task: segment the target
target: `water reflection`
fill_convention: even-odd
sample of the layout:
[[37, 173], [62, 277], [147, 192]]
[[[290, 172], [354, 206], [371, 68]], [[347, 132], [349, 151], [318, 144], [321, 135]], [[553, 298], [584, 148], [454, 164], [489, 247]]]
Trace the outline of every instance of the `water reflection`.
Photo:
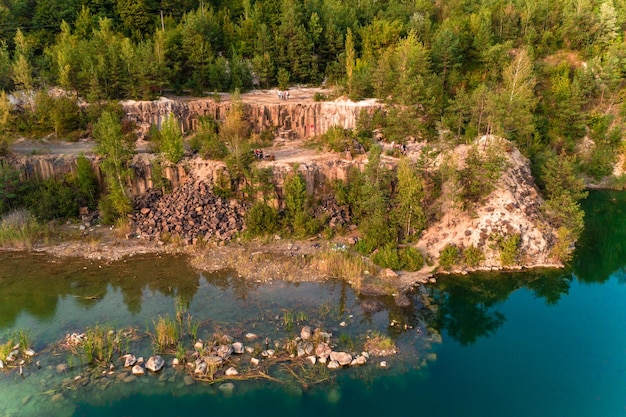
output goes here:
[[493, 335], [505, 323], [506, 318], [499, 308], [516, 289], [526, 288], [532, 291], [536, 297], [544, 299], [547, 305], [555, 305], [563, 295], [568, 293], [573, 278], [572, 274], [561, 271], [533, 271], [521, 273], [477, 273], [464, 276], [445, 276], [440, 278], [438, 286], [432, 288], [431, 295], [434, 301], [439, 306], [436, 316], [436, 327], [441, 330], [446, 330], [451, 338], [463, 345], [469, 345], [475, 343], [479, 338]]
[[624, 265], [626, 261], [626, 193], [614, 191], [590, 191], [589, 196], [582, 204], [585, 214], [585, 230], [578, 244], [574, 259], [572, 263], [575, 274], [582, 282], [605, 282], [613, 273], [624, 270]]
[[0, 328], [12, 327], [21, 312], [27, 312], [36, 318], [42, 320], [54, 317], [60, 298], [71, 297], [80, 305], [87, 309], [94, 308], [96, 301], [105, 297], [110, 289], [120, 290], [126, 307], [131, 314], [141, 313], [143, 295], [146, 290], [190, 300], [194, 297], [198, 289], [199, 274], [191, 269], [184, 257], [165, 257], [133, 258], [132, 262], [120, 261], [107, 264], [81, 259], [59, 259], [40, 254], [24, 253], [1, 253], [0, 258]]

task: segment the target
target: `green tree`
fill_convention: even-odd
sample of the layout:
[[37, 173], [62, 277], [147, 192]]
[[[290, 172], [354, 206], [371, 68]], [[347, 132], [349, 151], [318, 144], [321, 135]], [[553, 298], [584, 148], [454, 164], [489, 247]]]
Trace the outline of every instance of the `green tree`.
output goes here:
[[163, 121], [160, 130], [160, 150], [166, 160], [173, 164], [177, 164], [182, 158], [184, 154], [184, 148], [183, 137], [177, 117], [170, 112]]
[[423, 209], [422, 204], [425, 194], [423, 180], [418, 174], [416, 169], [407, 158], [402, 158], [398, 164], [397, 175], [397, 185], [396, 206], [395, 213], [398, 218], [398, 222], [402, 229], [401, 233], [405, 240], [410, 240], [412, 236], [417, 235], [422, 231], [426, 224], [426, 218]]
[[107, 220], [112, 221], [119, 217], [123, 216], [132, 210], [127, 191], [128, 182], [132, 174], [129, 164], [134, 153], [134, 143], [133, 138], [123, 134], [121, 125], [118, 117], [110, 111], [104, 111], [93, 129], [93, 136], [96, 142], [96, 153], [102, 157], [101, 166], [108, 188], [108, 194], [101, 202], [101, 208], [108, 213]]

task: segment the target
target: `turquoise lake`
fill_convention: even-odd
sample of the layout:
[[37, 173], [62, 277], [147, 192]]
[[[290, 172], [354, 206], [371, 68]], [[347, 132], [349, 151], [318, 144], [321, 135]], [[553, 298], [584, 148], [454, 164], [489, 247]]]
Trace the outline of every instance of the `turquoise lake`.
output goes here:
[[[185, 258], [151, 256], [111, 264], [79, 259], [55, 260], [39, 254], [0, 253], [0, 344], [5, 334], [18, 329], [28, 329], [42, 369], [30, 365], [22, 378], [16, 371], [0, 373], [0, 416], [175, 416], [198, 415], [233, 416], [318, 416], [375, 415], [452, 417], [459, 416], [626, 416], [626, 193], [593, 191], [584, 203], [587, 226], [570, 266], [564, 270], [471, 275], [460, 277], [439, 277], [438, 284], [409, 293], [410, 307], [397, 307], [392, 297], [372, 298], [356, 295], [342, 282], [290, 284], [278, 281], [264, 285], [238, 279], [234, 273], [200, 274], [188, 267]], [[62, 389], [62, 381], [85, 373], [79, 365], [65, 373], [57, 373], [56, 364], [67, 362], [67, 354], [52, 346], [69, 334], [101, 322], [148, 332], [157, 316], [175, 313], [174, 298], [187, 300], [188, 312], [200, 322], [199, 338], [220, 330], [240, 340], [248, 332], [275, 339], [295, 335], [304, 324], [329, 330], [339, 343], [358, 352], [365, 335], [373, 331], [391, 336], [401, 351], [396, 357], [372, 358], [366, 366], [329, 372], [333, 380], [307, 388], [267, 381], [236, 381], [233, 393], [225, 393], [216, 386], [201, 383], [185, 386], [181, 375], [169, 369], [168, 382], [150, 374], [130, 383], [114, 381], [104, 388], [94, 382], [74, 390]], [[151, 345], [146, 340], [131, 345], [134, 354], [150, 357]], [[366, 301], [376, 301], [381, 309], [375, 313], [364, 307]], [[390, 364], [385, 370], [375, 365], [382, 359]], [[286, 317], [297, 317], [292, 325]]]

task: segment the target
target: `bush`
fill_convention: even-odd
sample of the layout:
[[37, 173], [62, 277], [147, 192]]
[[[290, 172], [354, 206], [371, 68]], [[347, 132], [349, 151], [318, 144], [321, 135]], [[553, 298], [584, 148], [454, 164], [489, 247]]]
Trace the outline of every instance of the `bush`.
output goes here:
[[40, 220], [48, 221], [54, 219], [64, 219], [77, 217], [79, 205], [78, 206], [79, 193], [73, 188], [66, 181], [54, 179], [48, 179], [39, 183], [33, 193], [28, 196], [28, 203], [31, 213]]
[[485, 258], [484, 254], [481, 249], [471, 245], [463, 250], [463, 261], [465, 265], [472, 268], [478, 266]]
[[400, 257], [402, 264], [402, 269], [409, 271], [417, 271], [421, 269], [424, 265], [424, 258], [421, 252], [417, 248], [413, 247], [408, 247], [400, 250]]
[[245, 214], [246, 233], [248, 237], [252, 237], [261, 236], [273, 233], [277, 230], [278, 222], [278, 211], [262, 202], [256, 202]]
[[508, 266], [513, 264], [517, 259], [519, 252], [519, 247], [521, 240], [520, 234], [513, 234], [506, 237], [501, 238], [498, 245], [500, 250], [500, 258], [502, 266]]
[[389, 268], [393, 270], [400, 270], [403, 266], [398, 249], [392, 244], [388, 244], [383, 247], [378, 249], [378, 250], [372, 257], [372, 261], [383, 268]]
[[440, 253], [439, 265], [445, 270], [450, 270], [453, 266], [457, 264], [459, 260], [459, 251], [456, 245], [449, 243], [444, 247]]

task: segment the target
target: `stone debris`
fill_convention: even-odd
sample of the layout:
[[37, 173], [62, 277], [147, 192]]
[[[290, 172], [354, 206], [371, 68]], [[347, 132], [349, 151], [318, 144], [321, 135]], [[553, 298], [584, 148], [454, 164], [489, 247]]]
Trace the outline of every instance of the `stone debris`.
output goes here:
[[197, 244], [199, 239], [225, 241], [231, 240], [234, 236], [244, 230], [244, 223], [245, 207], [236, 200], [227, 200], [215, 195], [209, 185], [203, 181], [196, 183], [189, 181], [168, 194], [163, 195], [160, 190], [153, 189], [135, 199], [134, 204], [135, 212], [130, 216], [131, 232], [127, 237], [134, 237], [152, 240], [162, 240], [169, 236], [180, 236], [186, 244]]

